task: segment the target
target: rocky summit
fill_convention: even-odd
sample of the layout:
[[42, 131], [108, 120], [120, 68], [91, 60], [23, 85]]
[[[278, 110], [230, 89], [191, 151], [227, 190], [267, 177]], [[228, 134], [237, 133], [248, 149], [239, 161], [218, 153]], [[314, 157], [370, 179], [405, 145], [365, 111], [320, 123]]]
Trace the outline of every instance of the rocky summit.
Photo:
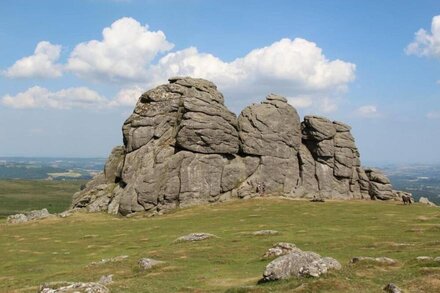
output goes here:
[[297, 112], [284, 97], [272, 94], [259, 104], [253, 104], [244, 109], [238, 117], [225, 106], [223, 95], [211, 81], [186, 77], [170, 78], [168, 84], [161, 85], [144, 93], [139, 99], [132, 114], [125, 122], [122, 128], [124, 145], [114, 148], [105, 165], [104, 172], [93, 178], [82, 191], [75, 194], [71, 208], [85, 209], [90, 212], [105, 211], [109, 213], [126, 215], [136, 212], [160, 213], [180, 207], [223, 201], [235, 198], [241, 199], [270, 194], [296, 198], [363, 199], [390, 199], [398, 197], [398, 193], [394, 191], [387, 177], [377, 170], [362, 168], [359, 153], [349, 125], [317, 116], [305, 116], [302, 122]]

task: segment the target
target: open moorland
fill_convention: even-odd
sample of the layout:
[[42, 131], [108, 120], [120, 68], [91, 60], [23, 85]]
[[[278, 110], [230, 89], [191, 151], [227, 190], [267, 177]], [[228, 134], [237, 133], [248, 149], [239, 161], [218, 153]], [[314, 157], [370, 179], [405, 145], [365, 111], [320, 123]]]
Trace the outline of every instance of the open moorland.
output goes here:
[[48, 180], [0, 180], [0, 219], [12, 214], [38, 209], [47, 208], [50, 213], [56, 213], [61, 212], [68, 208], [71, 202], [73, 193], [77, 192], [80, 188], [81, 185], [86, 183], [86, 180], [46, 181]]
[[[102, 275], [113, 274], [114, 283], [108, 286], [114, 292], [380, 292], [385, 285], [392, 281], [407, 292], [440, 292], [440, 262], [415, 260], [419, 256], [440, 256], [440, 209], [417, 204], [406, 206], [399, 202], [359, 201], [329, 201], [322, 203], [276, 198], [260, 198], [177, 210], [169, 214], [148, 218], [141, 215], [129, 218], [98, 214], [77, 213], [67, 218], [51, 218], [25, 224], [0, 224], [0, 250], [2, 254], [0, 265], [0, 292], [35, 292], [39, 284], [50, 281], [97, 281]], [[261, 258], [265, 251], [275, 243], [280, 241], [293, 243], [303, 250], [308, 250], [337, 259], [344, 267], [339, 271], [331, 271], [319, 278], [293, 279], [286, 281], [257, 284], [268, 261]], [[350, 264], [350, 259], [356, 256], [386, 256], [398, 261], [393, 265], [376, 264], [371, 262]], [[213, 233], [219, 237], [197, 242], [174, 243], [175, 238], [193, 232]], [[141, 271], [136, 263], [142, 257], [149, 257], [166, 262], [150, 271]], [[255, 236], [251, 232], [268, 228], [279, 231], [277, 235]], [[126, 260], [101, 264], [91, 264], [96, 261], [126, 255]]]

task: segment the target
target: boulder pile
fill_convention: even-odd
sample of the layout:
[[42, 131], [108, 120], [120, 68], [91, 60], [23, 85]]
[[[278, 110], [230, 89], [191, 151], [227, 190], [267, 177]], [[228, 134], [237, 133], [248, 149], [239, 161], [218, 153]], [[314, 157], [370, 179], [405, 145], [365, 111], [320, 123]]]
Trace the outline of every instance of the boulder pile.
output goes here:
[[361, 168], [360, 156], [349, 126], [343, 123], [316, 116], [306, 116], [302, 122], [297, 112], [284, 97], [272, 94], [259, 104], [253, 104], [244, 109], [238, 117], [225, 106], [223, 96], [212, 82], [201, 79], [176, 77], [169, 79], [169, 84], [164, 84], [146, 92], [140, 97], [131, 116], [126, 120], [122, 128], [124, 145], [113, 149], [102, 173], [93, 178], [82, 191], [75, 194], [71, 208], [85, 209], [90, 212], [103, 211], [114, 214], [127, 215], [136, 212], [160, 213], [180, 207], [223, 201], [233, 198], [247, 198], [269, 194], [295, 198], [380, 199], [384, 200], [397, 197], [386, 177], [376, 170]]
[[45, 207], [44, 209], [40, 210], [34, 210], [21, 215], [21, 213], [13, 215], [8, 216], [6, 222], [10, 224], [17, 224], [46, 218], [51, 216], [51, 215]]

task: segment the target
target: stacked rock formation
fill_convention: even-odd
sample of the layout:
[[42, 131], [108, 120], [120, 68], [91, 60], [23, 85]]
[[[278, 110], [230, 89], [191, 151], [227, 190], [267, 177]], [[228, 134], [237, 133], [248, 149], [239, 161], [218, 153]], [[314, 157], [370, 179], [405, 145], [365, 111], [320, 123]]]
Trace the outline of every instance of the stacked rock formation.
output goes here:
[[186, 206], [227, 200], [231, 198], [247, 198], [260, 195], [256, 190], [258, 186], [264, 186], [264, 193], [294, 197], [313, 197], [351, 199], [370, 198], [388, 199], [394, 196], [391, 186], [385, 176], [375, 171], [362, 169], [357, 148], [349, 126], [317, 116], [306, 116], [302, 123], [296, 111], [283, 97], [271, 94], [262, 103], [249, 106], [237, 117], [225, 107], [223, 96], [213, 83], [202, 79], [184, 78], [171, 78], [169, 84], [162, 85], [146, 92], [139, 98], [133, 113], [123, 124], [123, 147], [116, 147], [112, 152], [105, 166], [105, 170], [89, 182], [85, 189], [75, 194], [71, 208], [85, 208], [89, 211], [104, 211], [126, 215], [134, 212], [143, 211], [155, 213]]

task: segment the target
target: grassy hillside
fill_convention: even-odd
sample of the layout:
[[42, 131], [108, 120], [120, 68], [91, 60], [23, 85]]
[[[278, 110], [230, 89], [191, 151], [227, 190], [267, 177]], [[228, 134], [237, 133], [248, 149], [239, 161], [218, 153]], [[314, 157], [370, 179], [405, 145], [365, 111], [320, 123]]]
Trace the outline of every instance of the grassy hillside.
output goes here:
[[[381, 292], [386, 283], [393, 282], [410, 292], [440, 292], [440, 263], [416, 261], [416, 257], [421, 255], [440, 256], [440, 209], [417, 205], [407, 206], [394, 202], [353, 201], [317, 203], [271, 198], [244, 200], [209, 206], [201, 206], [177, 211], [171, 214], [150, 218], [139, 217], [123, 218], [100, 214], [79, 214], [63, 219], [47, 219], [39, 222], [19, 225], [0, 225], [0, 248], [2, 252], [0, 266], [0, 292], [35, 292], [38, 285], [46, 281], [95, 281], [105, 274], [113, 274], [114, 284], [110, 285], [112, 292], [356, 292]], [[268, 247], [279, 241], [293, 242], [301, 249], [314, 251], [322, 255], [334, 257], [344, 265], [340, 272], [333, 272], [319, 279], [303, 279], [256, 285], [268, 261], [260, 258]], [[355, 256], [386, 256], [399, 260], [397, 265], [389, 266], [370, 264], [348, 265], [349, 260]], [[193, 243], [172, 243], [176, 238], [192, 232], [206, 232], [216, 234], [219, 238]], [[142, 257], [151, 257], [167, 263], [151, 271], [143, 272], [137, 268], [137, 260]], [[129, 255], [128, 259], [120, 262], [91, 266], [91, 262], [120, 255]], [[270, 236], [252, 236], [250, 232], [263, 229], [277, 229], [281, 234]]]
[[4, 218], [8, 215], [30, 210], [46, 208], [52, 213], [60, 212], [66, 209], [71, 202], [72, 196], [76, 191], [78, 191], [81, 185], [87, 181], [83, 180], [56, 181], [36, 180], [0, 180], [0, 218]]

